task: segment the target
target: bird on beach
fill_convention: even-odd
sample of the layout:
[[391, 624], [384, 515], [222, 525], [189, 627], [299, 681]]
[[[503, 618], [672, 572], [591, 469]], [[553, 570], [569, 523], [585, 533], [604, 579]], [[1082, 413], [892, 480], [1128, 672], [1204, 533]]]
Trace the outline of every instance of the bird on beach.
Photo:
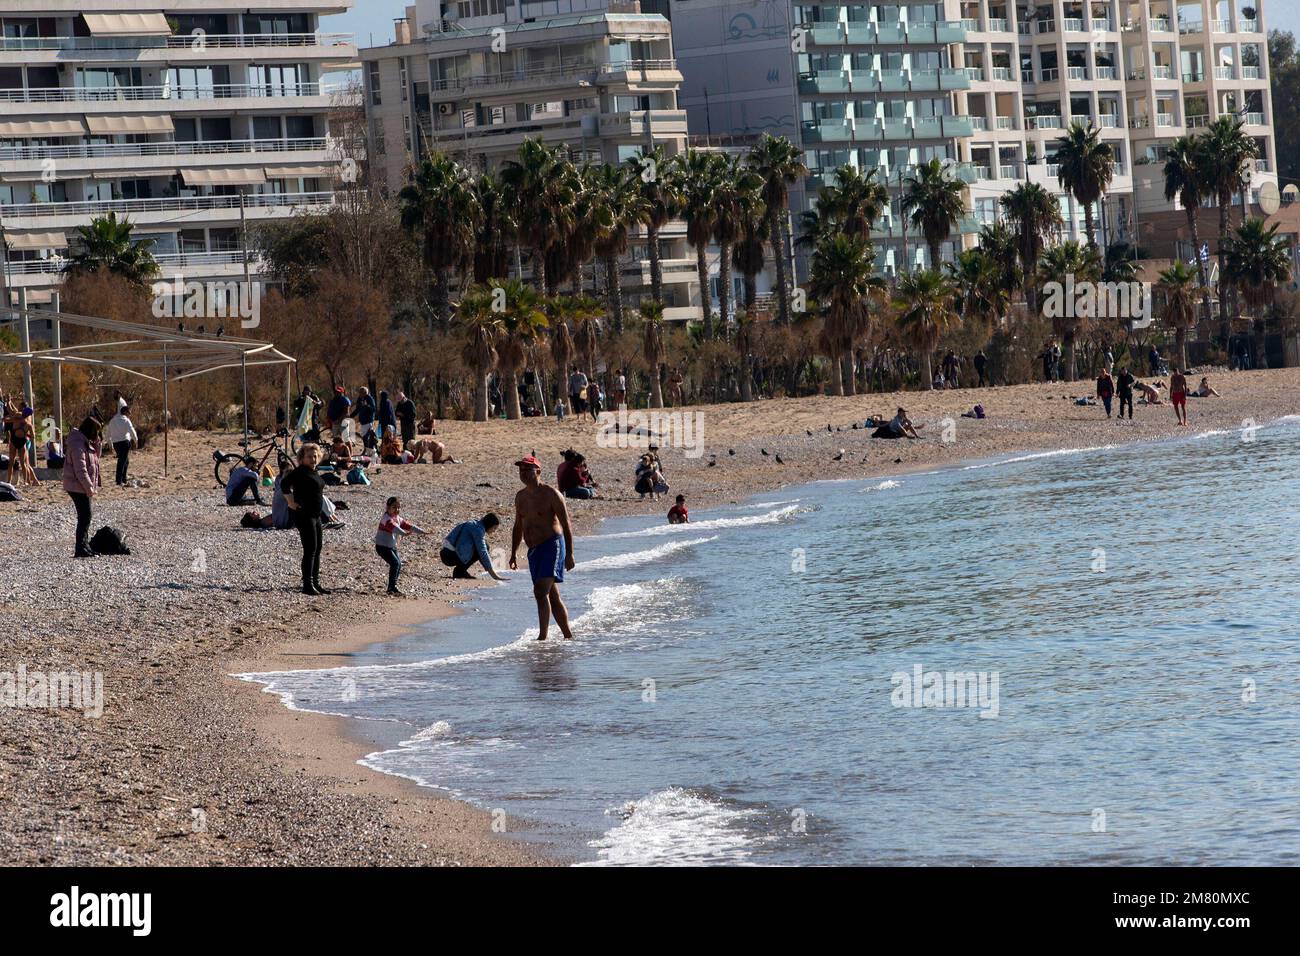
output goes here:
[[731, 457], [735, 455], [735, 453], [734, 449], [729, 449], [728, 453]]
[[812, 436], [813, 433], [811, 429], [806, 429], [806, 432], [808, 436]]
[[840, 449], [839, 453], [833, 457], [832, 461], [839, 461], [843, 460], [844, 454], [844, 449]]
[[760, 450], [763, 456], [769, 456], [769, 452], [764, 448]]
[[717, 463], [716, 458], [708, 460], [707, 467], [716, 467]]
[[827, 427], [827, 429], [828, 433], [833, 431], [832, 425], [829, 422], [826, 427]]
[[775, 459], [776, 463], [781, 464], [785, 464], [779, 453], [775, 455]]

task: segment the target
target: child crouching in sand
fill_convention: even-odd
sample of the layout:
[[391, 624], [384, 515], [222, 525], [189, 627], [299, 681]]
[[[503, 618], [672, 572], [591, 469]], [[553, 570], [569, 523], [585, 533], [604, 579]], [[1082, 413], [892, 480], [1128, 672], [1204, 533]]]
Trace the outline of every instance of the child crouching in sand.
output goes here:
[[386, 512], [379, 525], [375, 540], [376, 553], [389, 565], [388, 587], [386, 592], [390, 595], [403, 595], [397, 586], [402, 566], [401, 558], [397, 551], [397, 536], [414, 533], [423, 535], [427, 532], [401, 517], [401, 503], [397, 497], [389, 497], [386, 504]]

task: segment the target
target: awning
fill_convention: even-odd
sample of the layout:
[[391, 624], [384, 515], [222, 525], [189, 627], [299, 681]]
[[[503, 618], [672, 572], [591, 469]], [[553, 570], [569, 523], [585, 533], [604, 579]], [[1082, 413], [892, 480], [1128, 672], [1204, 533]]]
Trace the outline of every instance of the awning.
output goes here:
[[135, 115], [123, 115], [87, 116], [86, 121], [89, 131], [93, 135], [135, 134], [174, 133], [174, 124], [170, 115], [153, 115], [137, 114]]
[[154, 36], [167, 36], [172, 32], [164, 14], [160, 12], [148, 13], [83, 13], [82, 15], [92, 35], [99, 36], [131, 37]]
[[333, 177], [336, 173], [338, 167], [330, 165], [300, 165], [269, 166], [264, 168], [267, 179], [294, 178], [316, 178]]
[[110, 170], [98, 170], [91, 173], [90, 178], [99, 181], [115, 181], [125, 179], [134, 179], [158, 177], [169, 177], [177, 174], [176, 166], [164, 167], [121, 168]]
[[208, 169], [182, 170], [181, 174], [186, 186], [221, 186], [258, 185], [266, 182], [266, 176], [261, 168], [216, 168]]
[[0, 139], [14, 139], [71, 136], [85, 135], [86, 129], [81, 119], [61, 119], [59, 120], [22, 120], [0, 121]]
[[69, 246], [64, 232], [7, 232], [5, 237], [10, 248], [16, 250], [60, 249]]

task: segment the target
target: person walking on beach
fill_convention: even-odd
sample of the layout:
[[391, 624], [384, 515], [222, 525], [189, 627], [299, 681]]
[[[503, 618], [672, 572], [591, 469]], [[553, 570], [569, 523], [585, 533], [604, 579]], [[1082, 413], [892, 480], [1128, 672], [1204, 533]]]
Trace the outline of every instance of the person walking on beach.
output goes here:
[[347, 396], [342, 386], [336, 386], [334, 395], [326, 407], [327, 426], [331, 431], [333, 436], [338, 437], [341, 433], [344, 421], [348, 417], [352, 402]]
[[1114, 394], [1114, 382], [1108, 369], [1103, 367], [1096, 383], [1096, 394], [1102, 400], [1108, 420], [1111, 416], [1112, 412], [1112, 402]]
[[413, 401], [406, 396], [404, 392], [398, 390], [396, 394], [397, 402], [394, 408], [394, 414], [400, 425], [400, 434], [403, 447], [407, 446], [415, 439], [416, 431], [416, 407]]
[[377, 553], [389, 566], [387, 594], [394, 596], [403, 596], [397, 585], [403, 564], [397, 549], [397, 536], [415, 533], [421, 535], [428, 534], [425, 530], [402, 518], [400, 498], [388, 497], [386, 504], [386, 512], [380, 522], [375, 539], [375, 548]]
[[375, 400], [367, 387], [363, 386], [359, 390], [353, 413], [358, 425], [363, 448], [378, 447], [378, 441], [372, 438], [375, 428], [375, 422], [377, 415], [377, 409]]
[[565, 639], [573, 639], [567, 611], [557, 586], [564, 581], [564, 572], [573, 570], [572, 533], [564, 500], [557, 490], [543, 483], [540, 478], [541, 464], [531, 454], [516, 462], [523, 487], [516, 495], [511, 555], [509, 565], [511, 570], [517, 569], [517, 553], [521, 540], [528, 545], [527, 557], [539, 619], [539, 640], [547, 640], [550, 618], [552, 614]]
[[468, 569], [476, 562], [480, 563], [494, 580], [507, 581], [505, 577], [495, 570], [487, 545], [487, 535], [499, 526], [500, 520], [496, 514], [489, 512], [482, 519], [466, 521], [456, 525], [443, 541], [440, 553], [440, 559], [444, 565], [454, 568], [452, 577], [458, 579], [474, 579]]
[[106, 429], [108, 439], [112, 444], [117, 461], [116, 465], [115, 484], [124, 487], [128, 482], [128, 465], [131, 448], [138, 447], [138, 436], [133, 424], [128, 416], [129, 406], [121, 405], [116, 415], [111, 418]]
[[568, 385], [572, 411], [576, 415], [582, 414], [586, 408], [584, 396], [588, 383], [587, 376], [574, 365], [571, 369]]
[[1170, 378], [1169, 389], [1171, 402], [1174, 408], [1178, 425], [1187, 427], [1187, 417], [1186, 404], [1188, 388], [1186, 377], [1179, 368], [1174, 367]]
[[299, 449], [297, 466], [282, 481], [282, 489], [300, 536], [303, 552], [301, 568], [303, 594], [321, 595], [331, 593], [320, 586], [319, 580], [323, 538], [321, 515], [324, 484], [316, 469], [321, 459], [321, 451], [318, 445], [309, 442]]
[[1117, 391], [1119, 402], [1117, 420], [1123, 418], [1125, 409], [1127, 407], [1129, 420], [1133, 419], [1133, 404], [1135, 379], [1127, 366], [1120, 370], [1117, 380]]
[[379, 436], [381, 440], [387, 436], [397, 436], [397, 419], [395, 409], [388, 392], [381, 390], [378, 408], [378, 414]]
[[99, 490], [100, 478], [101, 423], [92, 417], [87, 417], [78, 428], [69, 433], [65, 442], [65, 456], [62, 480], [64, 490], [70, 496], [76, 512], [75, 557], [82, 558], [96, 556], [87, 542], [92, 515], [91, 500]]
[[975, 356], [973, 360], [973, 364], [978, 377], [978, 387], [985, 387], [985, 372], [987, 365], [987, 357], [981, 349]]

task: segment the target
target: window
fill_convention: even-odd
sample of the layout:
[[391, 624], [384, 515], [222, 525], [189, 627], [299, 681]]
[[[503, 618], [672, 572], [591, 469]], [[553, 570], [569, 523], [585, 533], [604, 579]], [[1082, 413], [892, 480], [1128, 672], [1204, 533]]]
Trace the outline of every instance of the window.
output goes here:
[[505, 0], [460, 0], [456, 4], [457, 15], [459, 19], [465, 19], [503, 14], [505, 6]]
[[384, 155], [386, 151], [383, 126], [381, 122], [377, 122], [373, 125], [372, 134], [372, 141], [374, 150], [377, 155]]
[[406, 61], [403, 59], [399, 61], [399, 78], [400, 98], [402, 102], [406, 102], [408, 98], [408, 78]]
[[382, 104], [379, 62], [373, 61], [368, 64], [367, 70], [368, 82], [371, 104], [377, 106]]

